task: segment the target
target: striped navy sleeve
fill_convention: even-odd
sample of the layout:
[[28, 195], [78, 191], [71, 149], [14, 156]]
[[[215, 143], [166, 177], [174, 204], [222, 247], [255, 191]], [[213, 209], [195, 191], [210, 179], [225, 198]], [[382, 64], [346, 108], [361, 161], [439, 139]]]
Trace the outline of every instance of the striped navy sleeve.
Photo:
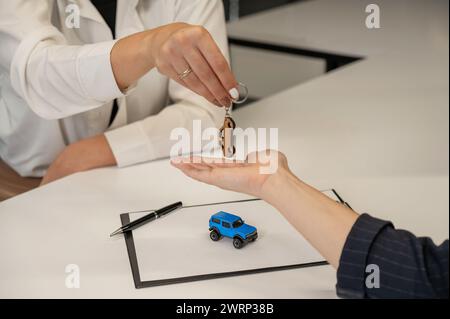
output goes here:
[[336, 287], [338, 296], [345, 298], [448, 298], [449, 294], [448, 260], [449, 250], [449, 244], [448, 239], [439, 246], [435, 245], [430, 238], [419, 238], [407, 231], [401, 230], [396, 230], [390, 222], [374, 218], [364, 213], [357, 220], [348, 236], [341, 255], [337, 276], [337, 283]]

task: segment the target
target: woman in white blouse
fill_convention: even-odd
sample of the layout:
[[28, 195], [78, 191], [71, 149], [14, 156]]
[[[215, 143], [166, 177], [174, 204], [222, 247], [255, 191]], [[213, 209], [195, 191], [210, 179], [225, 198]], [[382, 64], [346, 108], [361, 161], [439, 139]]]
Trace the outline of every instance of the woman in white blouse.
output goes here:
[[[203, 127], [217, 126], [223, 112], [218, 106], [228, 105], [230, 98], [237, 98], [236, 81], [229, 68], [223, 7], [220, 0], [116, 0], [115, 25], [111, 29], [94, 4], [94, 0], [16, 0], [0, 2], [0, 157], [22, 176], [44, 177], [43, 184], [75, 172], [98, 167], [115, 165], [124, 166], [167, 156], [171, 145], [170, 131], [177, 126], [192, 129], [193, 119], [201, 119]], [[118, 106], [112, 115], [114, 100]]]

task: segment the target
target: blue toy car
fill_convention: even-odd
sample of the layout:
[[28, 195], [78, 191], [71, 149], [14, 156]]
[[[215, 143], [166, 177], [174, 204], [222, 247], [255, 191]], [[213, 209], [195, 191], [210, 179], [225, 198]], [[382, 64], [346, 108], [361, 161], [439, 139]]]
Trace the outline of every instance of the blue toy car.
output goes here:
[[249, 242], [252, 242], [258, 238], [257, 229], [253, 226], [247, 225], [240, 217], [226, 212], [221, 211], [213, 215], [212, 215], [209, 221], [210, 238], [214, 241], [218, 241], [223, 237], [228, 237], [233, 239], [233, 246], [237, 249], [239, 249]]

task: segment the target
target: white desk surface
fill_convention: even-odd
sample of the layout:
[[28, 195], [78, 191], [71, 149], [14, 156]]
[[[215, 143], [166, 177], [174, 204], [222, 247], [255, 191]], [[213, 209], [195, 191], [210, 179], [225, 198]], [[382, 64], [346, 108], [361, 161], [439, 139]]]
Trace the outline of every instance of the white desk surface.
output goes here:
[[[381, 53], [387, 50], [407, 52], [422, 48], [438, 48], [448, 43], [448, 0], [379, 0], [375, 1], [367, 0], [312, 0], [288, 5], [249, 16], [228, 24], [227, 29], [230, 37], [260, 42], [269, 43], [323, 52], [355, 56], [366, 56]], [[368, 15], [365, 11], [366, 5], [376, 3], [380, 8], [380, 29], [366, 29], [365, 20]]]
[[[449, 229], [448, 166], [449, 161], [448, 116], [448, 29], [436, 38], [446, 40], [446, 47], [441, 44], [406, 54], [394, 50], [373, 56], [235, 111], [236, 122], [243, 127], [279, 127], [280, 149], [287, 154], [292, 168], [301, 178], [319, 188], [335, 187], [356, 211], [392, 220], [397, 226], [408, 229], [419, 235], [427, 235], [438, 241], [448, 238]], [[107, 168], [76, 174], [0, 203], [0, 251], [2, 255], [0, 266], [0, 298], [31, 297], [44, 297], [205, 298], [335, 298], [335, 271], [329, 266], [286, 271], [136, 290], [133, 284], [126, 248], [122, 238], [109, 239], [109, 233], [118, 227], [120, 212], [156, 208], [181, 199], [185, 205], [246, 198], [245, 196], [191, 181], [169, 165], [167, 159], [121, 169]], [[81, 289], [65, 288], [65, 266], [72, 263], [80, 265]], [[312, 4], [306, 2], [304, 12]], [[345, 7], [345, 1], [338, 1]]]

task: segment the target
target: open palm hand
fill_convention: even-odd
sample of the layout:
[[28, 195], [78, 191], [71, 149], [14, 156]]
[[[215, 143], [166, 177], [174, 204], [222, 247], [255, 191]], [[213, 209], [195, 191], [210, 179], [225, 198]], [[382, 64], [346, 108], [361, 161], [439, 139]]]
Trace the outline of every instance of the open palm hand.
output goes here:
[[193, 179], [225, 189], [248, 194], [257, 197], [261, 197], [263, 187], [270, 178], [281, 169], [288, 169], [286, 157], [282, 153], [271, 150], [255, 153], [250, 153], [245, 161], [236, 161], [230, 162], [222, 159], [212, 158], [193, 157], [174, 160], [171, 163], [185, 174]]

